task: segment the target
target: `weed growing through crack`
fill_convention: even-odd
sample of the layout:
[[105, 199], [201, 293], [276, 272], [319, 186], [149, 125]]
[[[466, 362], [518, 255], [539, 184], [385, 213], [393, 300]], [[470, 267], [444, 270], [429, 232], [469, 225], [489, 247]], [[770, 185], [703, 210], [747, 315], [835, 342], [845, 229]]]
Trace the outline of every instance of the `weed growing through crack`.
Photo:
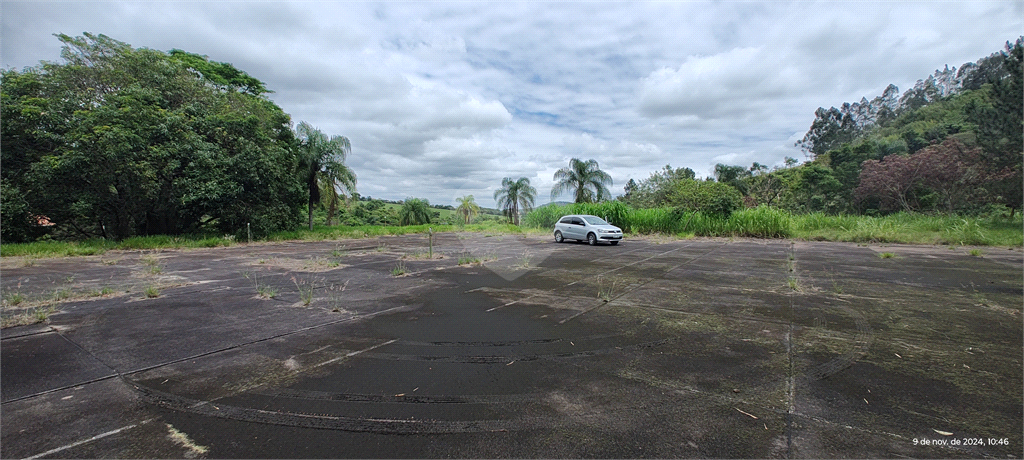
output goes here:
[[155, 256], [151, 255], [145, 255], [140, 259], [143, 264], [147, 267], [147, 270], [150, 274], [157, 275], [161, 274], [163, 267], [159, 264], [158, 260]]
[[791, 290], [795, 291], [799, 291], [800, 287], [798, 281], [796, 277], [789, 277], [787, 281], [787, 284]]
[[53, 300], [57, 301], [61, 301], [67, 299], [71, 297], [71, 291], [68, 289], [59, 289], [54, 292]]
[[339, 313], [343, 311], [341, 306], [342, 302], [337, 294], [345, 291], [351, 279], [347, 279], [343, 284], [339, 286], [332, 283], [327, 289], [329, 293], [328, 302], [330, 306], [328, 310], [334, 313]]
[[983, 252], [979, 249], [971, 249], [968, 253], [972, 256], [979, 257], [983, 255]]
[[152, 286], [148, 286], [144, 291], [145, 296], [148, 298], [155, 298], [159, 296], [159, 292], [157, 288]]
[[520, 256], [518, 264], [514, 266], [514, 268], [523, 269], [529, 269], [530, 265], [531, 255], [528, 250], [524, 250], [523, 254]]
[[23, 294], [19, 293], [13, 293], [7, 295], [4, 299], [4, 303], [11, 306], [16, 306], [20, 304], [26, 300], [26, 298]]
[[883, 259], [888, 259], [895, 258], [896, 256], [897, 255], [891, 252], [883, 252], [879, 254], [879, 257]]
[[36, 323], [46, 322], [50, 315], [56, 312], [55, 308], [52, 306], [48, 306], [44, 308], [40, 307], [35, 309], [35, 311], [31, 314]]
[[615, 289], [617, 284], [618, 279], [613, 279], [610, 286], [604, 286], [604, 282], [603, 277], [598, 277], [598, 298], [605, 302], [609, 302], [614, 296]]
[[397, 265], [391, 270], [391, 274], [396, 277], [401, 276], [407, 273], [407, 269], [403, 261], [399, 261]]
[[459, 257], [458, 265], [465, 265], [480, 264], [482, 259], [475, 257], [470, 254], [466, 254]]
[[387, 246], [385, 243], [381, 243], [377, 246], [376, 251], [376, 252], [380, 253], [382, 252], [386, 252], [387, 248]]
[[313, 277], [303, 280], [292, 276], [291, 279], [298, 290], [300, 298], [304, 306], [308, 306], [311, 304], [314, 297], [317, 286], [317, 279]]
[[31, 309], [19, 314], [0, 317], [0, 328], [35, 324], [44, 322], [48, 320], [49, 316], [57, 311], [53, 306], [48, 306]]
[[825, 273], [829, 278], [832, 285], [832, 291], [837, 295], [843, 293], [843, 289], [836, 279], [834, 275], [833, 271], [826, 269]]
[[273, 287], [261, 281], [257, 274], [247, 272], [243, 272], [243, 276], [253, 282], [255, 290], [260, 298], [274, 298], [277, 294], [277, 290]]
[[276, 289], [271, 286], [267, 285], [262, 285], [257, 287], [257, 291], [258, 295], [262, 298], [274, 298], [277, 294]]

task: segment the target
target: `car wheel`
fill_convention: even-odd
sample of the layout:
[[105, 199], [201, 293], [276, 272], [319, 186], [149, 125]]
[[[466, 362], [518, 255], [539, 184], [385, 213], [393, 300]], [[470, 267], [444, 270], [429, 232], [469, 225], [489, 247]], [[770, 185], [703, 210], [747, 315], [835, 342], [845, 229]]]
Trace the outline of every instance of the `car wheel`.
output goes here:
[[555, 241], [557, 243], [562, 243], [564, 240], [562, 233], [560, 231], [556, 231], [554, 235]]
[[588, 244], [592, 246], [596, 245], [597, 241], [596, 235], [593, 233], [589, 233], [587, 237]]
[[616, 245], [620, 242], [616, 241], [611, 241], [610, 244], [612, 245]]

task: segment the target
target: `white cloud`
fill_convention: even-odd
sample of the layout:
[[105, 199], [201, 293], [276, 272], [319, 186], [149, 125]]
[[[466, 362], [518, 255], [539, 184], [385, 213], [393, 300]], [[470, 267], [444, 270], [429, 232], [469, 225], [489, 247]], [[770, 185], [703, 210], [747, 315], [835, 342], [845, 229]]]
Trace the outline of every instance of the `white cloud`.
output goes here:
[[419, 196], [437, 203], [452, 203], [454, 197], [472, 193], [483, 206], [494, 205], [491, 196], [503, 177], [528, 177], [538, 191], [538, 203], [546, 203], [554, 172], [574, 157], [596, 160], [615, 179], [615, 194], [630, 177], [641, 179], [668, 163], [708, 175], [716, 162], [777, 164], [784, 156], [803, 157], [792, 144], [809, 128], [815, 108], [877, 95], [890, 82], [905, 89], [943, 65], [957, 66], [990, 54], [1023, 31], [1022, 2], [935, 2], [713, 3], [691, 2], [637, 3], [472, 3], [242, 2], [4, 2], [0, 26], [1, 65], [17, 68], [59, 58], [60, 44], [51, 34], [102, 33], [136, 46], [165, 50], [178, 48], [232, 64], [265, 82], [275, 93], [269, 96], [297, 121], [307, 121], [332, 135], [348, 135], [354, 147], [349, 162], [358, 174], [360, 193], [391, 199]]

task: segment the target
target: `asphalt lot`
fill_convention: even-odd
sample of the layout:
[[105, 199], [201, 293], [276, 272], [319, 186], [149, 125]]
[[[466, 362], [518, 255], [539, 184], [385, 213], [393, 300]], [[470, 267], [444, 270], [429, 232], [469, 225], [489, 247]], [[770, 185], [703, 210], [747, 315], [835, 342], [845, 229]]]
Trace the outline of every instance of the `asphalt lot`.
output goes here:
[[450, 233], [435, 235], [431, 258], [426, 235], [252, 245], [202, 250], [113, 252], [100, 256], [35, 261], [3, 258], [0, 279], [4, 296], [19, 293], [30, 307], [64, 296], [46, 323], [0, 330], [0, 395], [2, 399], [0, 456], [64, 458], [121, 457], [221, 458], [342, 457], [630, 457], [833, 458], [837, 457], [1022, 458], [1024, 358], [1021, 249], [984, 248], [979, 256], [964, 248], [736, 239], [628, 239], [618, 246], [553, 243], [548, 237]]

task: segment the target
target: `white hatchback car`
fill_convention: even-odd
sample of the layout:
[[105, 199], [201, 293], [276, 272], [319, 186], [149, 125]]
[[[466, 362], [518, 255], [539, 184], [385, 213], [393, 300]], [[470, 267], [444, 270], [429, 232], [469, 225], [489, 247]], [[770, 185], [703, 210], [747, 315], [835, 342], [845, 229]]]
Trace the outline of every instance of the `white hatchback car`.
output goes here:
[[598, 217], [590, 215], [565, 215], [555, 224], [554, 233], [555, 242], [560, 243], [567, 239], [586, 241], [591, 245], [595, 245], [599, 241], [608, 242], [614, 246], [623, 238], [622, 230]]

